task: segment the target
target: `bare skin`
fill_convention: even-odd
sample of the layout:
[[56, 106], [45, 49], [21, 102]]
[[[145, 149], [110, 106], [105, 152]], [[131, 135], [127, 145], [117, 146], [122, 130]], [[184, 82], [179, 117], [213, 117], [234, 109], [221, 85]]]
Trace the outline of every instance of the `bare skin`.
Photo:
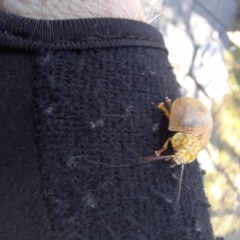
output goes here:
[[135, 20], [140, 21], [145, 21], [145, 17], [142, 8], [141, 0], [0, 0], [0, 10], [5, 11], [12, 14], [19, 15], [25, 17], [39, 19], [46, 19], [51, 20], [85, 18], [108, 17], [117, 18], [126, 18]]

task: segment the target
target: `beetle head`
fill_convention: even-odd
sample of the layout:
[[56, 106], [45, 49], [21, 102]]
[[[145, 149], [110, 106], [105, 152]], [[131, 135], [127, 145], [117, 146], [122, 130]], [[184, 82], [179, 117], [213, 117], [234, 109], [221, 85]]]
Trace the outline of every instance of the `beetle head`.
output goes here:
[[183, 149], [178, 149], [173, 157], [173, 160], [177, 166], [178, 165], [185, 164], [193, 161], [194, 159], [192, 161], [192, 156], [186, 149], [182, 148]]

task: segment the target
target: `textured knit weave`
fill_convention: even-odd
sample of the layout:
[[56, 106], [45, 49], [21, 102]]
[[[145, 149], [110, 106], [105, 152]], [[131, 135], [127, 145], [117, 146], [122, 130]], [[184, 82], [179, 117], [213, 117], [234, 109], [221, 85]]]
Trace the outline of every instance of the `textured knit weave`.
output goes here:
[[167, 58], [167, 53], [160, 34], [154, 28], [142, 23], [116, 19], [104, 19], [46, 22], [21, 18], [1, 13], [0, 19], [0, 130], [0, 240], [27, 240], [54, 239], [61, 240], [199, 240], [213, 240], [208, 210], [209, 206], [203, 190], [202, 173], [196, 161], [185, 167], [180, 202], [176, 201], [180, 167], [170, 168], [170, 162], [161, 161], [139, 164], [139, 156], [154, 156], [154, 151], [160, 148], [169, 135], [167, 118], [157, 107], [158, 103], [164, 101], [166, 97], [173, 99], [179, 97], [178, 86]]

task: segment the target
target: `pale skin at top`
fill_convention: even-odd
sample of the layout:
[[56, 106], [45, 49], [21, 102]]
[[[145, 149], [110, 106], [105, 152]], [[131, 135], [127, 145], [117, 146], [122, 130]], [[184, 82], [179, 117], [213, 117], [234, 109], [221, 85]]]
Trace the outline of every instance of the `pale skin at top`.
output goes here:
[[66, 19], [89, 18], [99, 18], [103, 17], [122, 18], [126, 18], [135, 20], [140, 21], [145, 21], [146, 19], [142, 7], [141, 0], [0, 0], [0, 10], [8, 12], [17, 15], [30, 18], [41, 19], [55, 20]]

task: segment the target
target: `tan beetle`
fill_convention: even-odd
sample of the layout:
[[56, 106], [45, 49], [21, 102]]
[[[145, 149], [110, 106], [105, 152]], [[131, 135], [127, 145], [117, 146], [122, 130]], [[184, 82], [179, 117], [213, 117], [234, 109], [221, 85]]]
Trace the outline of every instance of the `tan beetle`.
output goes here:
[[164, 105], [164, 103], [161, 103], [157, 106], [165, 113], [169, 120], [169, 125], [168, 129], [171, 131], [178, 132], [173, 135], [173, 137], [169, 137], [161, 149], [155, 152], [156, 156], [160, 156], [163, 151], [166, 150], [169, 143], [171, 141], [173, 149], [177, 152], [173, 155], [167, 157], [167, 160], [172, 159], [174, 162], [173, 168], [176, 164], [177, 165], [190, 163], [195, 160], [198, 154], [207, 144], [209, 140], [211, 135], [213, 122], [212, 117], [208, 109], [198, 100], [193, 98], [187, 97], [183, 97], [176, 99], [171, 105], [171, 100], [166, 101], [170, 108], [170, 112]]
[[[165, 113], [169, 120], [169, 125], [168, 129], [171, 131], [176, 132], [172, 137], [169, 137], [161, 149], [155, 152], [157, 159], [163, 159], [168, 160], [172, 159], [174, 163], [171, 167], [178, 165], [182, 165], [182, 169], [179, 181], [178, 195], [177, 199], [179, 202], [180, 196], [181, 188], [183, 172], [184, 168], [184, 164], [190, 163], [194, 161], [201, 150], [206, 147], [211, 135], [213, 122], [212, 117], [208, 109], [198, 100], [193, 98], [187, 97], [182, 97], [175, 100], [172, 105], [170, 99], [166, 101], [170, 109], [169, 111], [165, 106], [164, 103], [161, 103], [157, 106]], [[167, 156], [160, 156], [162, 152], [166, 150], [168, 145], [170, 141], [176, 154]], [[151, 158], [154, 160], [154, 157]]]
[[[193, 98], [187, 97], [176, 98], [172, 105], [170, 98], [166, 102], [169, 108], [168, 110], [162, 101], [158, 106], [166, 115], [169, 120], [169, 125], [168, 129], [171, 131], [176, 132], [173, 136], [168, 138], [161, 149], [155, 152], [156, 156], [139, 157], [140, 163], [149, 162], [158, 160], [163, 159], [168, 160], [172, 159], [174, 163], [171, 167], [178, 165], [182, 165], [182, 169], [179, 182], [178, 195], [178, 201], [180, 198], [180, 194], [183, 172], [185, 164], [193, 162], [196, 158], [198, 154], [202, 149], [206, 147], [211, 135], [213, 122], [212, 117], [210, 113], [206, 107], [198, 100]], [[166, 150], [170, 141], [175, 152], [175, 154], [166, 156], [160, 156], [162, 152]], [[126, 167], [131, 166], [131, 164], [121, 165], [115, 165], [102, 163], [98, 162], [94, 162], [89, 160], [84, 157], [85, 160], [91, 162], [95, 164], [99, 164], [111, 167]]]

